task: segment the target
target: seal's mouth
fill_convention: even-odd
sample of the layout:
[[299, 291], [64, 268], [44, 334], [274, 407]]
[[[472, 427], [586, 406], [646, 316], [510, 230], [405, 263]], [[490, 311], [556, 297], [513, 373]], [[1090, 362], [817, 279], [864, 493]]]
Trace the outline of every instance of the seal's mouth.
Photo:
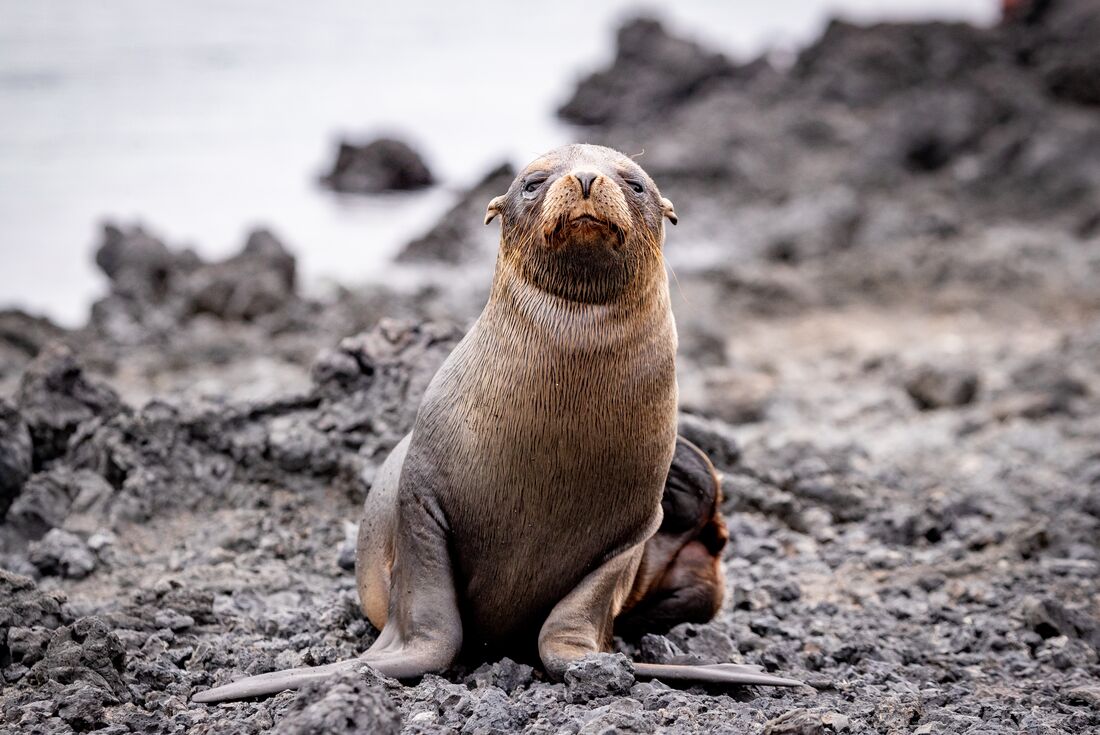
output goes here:
[[563, 243], [567, 241], [590, 242], [596, 240], [612, 240], [620, 247], [625, 243], [626, 235], [625, 229], [613, 221], [605, 219], [590, 213], [584, 213], [571, 217], [564, 215], [558, 217], [552, 230], [549, 234], [549, 241], [557, 243]]

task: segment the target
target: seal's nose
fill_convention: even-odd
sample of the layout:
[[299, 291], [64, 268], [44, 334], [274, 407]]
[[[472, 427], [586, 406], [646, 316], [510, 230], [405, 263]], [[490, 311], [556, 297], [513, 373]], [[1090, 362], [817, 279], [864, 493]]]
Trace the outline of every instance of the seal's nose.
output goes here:
[[582, 195], [585, 199], [589, 198], [592, 185], [599, 175], [597, 173], [589, 172], [575, 172], [573, 175], [579, 182], [581, 186]]

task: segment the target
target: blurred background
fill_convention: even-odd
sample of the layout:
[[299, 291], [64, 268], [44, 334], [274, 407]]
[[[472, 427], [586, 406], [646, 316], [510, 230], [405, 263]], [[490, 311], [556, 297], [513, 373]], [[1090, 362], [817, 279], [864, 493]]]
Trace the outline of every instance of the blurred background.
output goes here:
[[[170, 240], [191, 244], [206, 256], [224, 255], [238, 247], [248, 228], [262, 223], [287, 238], [307, 279], [370, 280], [407, 240], [425, 230], [454, 199], [453, 188], [469, 184], [502, 159], [521, 165], [543, 151], [587, 134], [568, 128], [554, 114], [583, 73], [612, 59], [614, 30], [622, 19], [641, 10], [628, 1], [529, 6], [483, 1], [451, 7], [418, 0], [397, 5], [336, 1], [308, 7], [296, 3], [119, 1], [103, 6], [68, 0], [29, 3], [1, 0], [0, 16], [0, 254], [4, 263], [0, 304], [24, 306], [74, 327], [84, 321], [90, 301], [105, 289], [90, 258], [101, 220], [142, 221]], [[698, 38], [741, 62], [766, 54], [783, 64], [821, 32], [830, 16], [861, 20], [944, 18], [989, 25], [998, 18], [997, 0], [783, 0], [766, 4], [679, 2], [660, 12], [670, 30]], [[386, 133], [401, 135], [421, 153], [441, 185], [425, 192], [376, 198], [334, 196], [316, 185], [342, 136], [361, 141]]]

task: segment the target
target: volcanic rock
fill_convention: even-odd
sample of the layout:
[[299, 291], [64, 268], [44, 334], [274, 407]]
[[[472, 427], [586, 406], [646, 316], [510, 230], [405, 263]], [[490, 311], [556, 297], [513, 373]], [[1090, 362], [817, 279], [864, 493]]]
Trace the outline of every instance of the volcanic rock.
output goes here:
[[392, 191], [414, 190], [432, 185], [434, 181], [431, 173], [419, 154], [406, 143], [396, 139], [381, 138], [362, 145], [345, 142], [341, 142], [332, 170], [321, 179], [325, 184], [336, 191], [347, 193], [370, 194]]

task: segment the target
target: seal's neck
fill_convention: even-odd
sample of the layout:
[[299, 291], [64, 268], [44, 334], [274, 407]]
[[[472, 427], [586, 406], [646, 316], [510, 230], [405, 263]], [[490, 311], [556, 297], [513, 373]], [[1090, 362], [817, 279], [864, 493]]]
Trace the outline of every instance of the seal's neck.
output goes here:
[[[605, 348], [616, 342], [633, 342], [655, 329], [672, 323], [667, 276], [661, 262], [646, 264], [613, 293], [605, 291], [606, 299], [575, 299], [563, 294], [561, 289], [544, 289], [544, 281], [530, 278], [522, 263], [502, 255], [498, 258], [491, 297], [481, 318], [507, 331], [518, 329], [530, 336], [541, 334], [548, 341], [577, 352]], [[584, 293], [590, 294], [600, 289], [589, 284]]]
[[639, 249], [627, 251], [615, 248], [585, 245], [568, 245], [553, 247], [510, 247], [503, 243], [497, 259], [494, 288], [514, 277], [523, 280], [548, 295], [580, 304], [605, 305], [620, 301], [635, 300], [653, 287], [654, 276], [666, 276], [658, 244], [651, 251]]

